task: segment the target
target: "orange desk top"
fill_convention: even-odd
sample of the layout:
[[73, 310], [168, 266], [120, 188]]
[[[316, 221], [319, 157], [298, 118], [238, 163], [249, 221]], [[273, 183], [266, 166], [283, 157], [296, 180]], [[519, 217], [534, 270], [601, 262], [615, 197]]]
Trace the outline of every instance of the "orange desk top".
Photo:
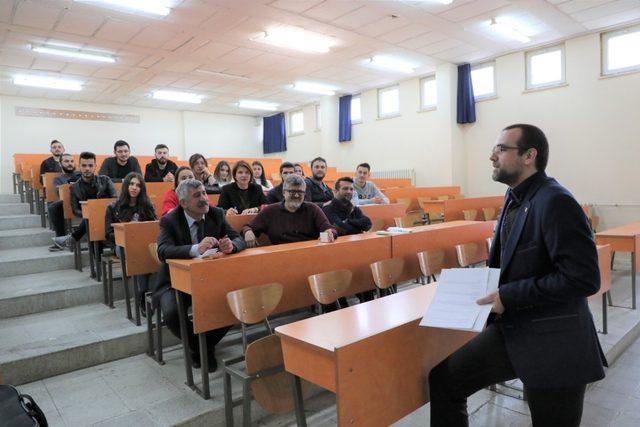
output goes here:
[[629, 237], [634, 236], [640, 234], [640, 221], [632, 223], [617, 227], [601, 231], [595, 234], [598, 237]]

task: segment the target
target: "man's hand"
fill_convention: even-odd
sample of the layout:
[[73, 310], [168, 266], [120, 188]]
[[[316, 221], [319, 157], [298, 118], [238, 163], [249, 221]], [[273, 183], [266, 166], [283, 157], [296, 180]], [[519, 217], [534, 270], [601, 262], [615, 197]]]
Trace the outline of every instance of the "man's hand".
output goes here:
[[[331, 243], [335, 241], [335, 237], [334, 234], [331, 229], [330, 229], [325, 230], [325, 231], [328, 237], [328, 241], [325, 243]], [[320, 235], [319, 239], [322, 243], [322, 238]]]
[[238, 215], [238, 213], [236, 209], [232, 207], [232, 208], [227, 209], [226, 214], [231, 216], [236, 215]]
[[199, 243], [198, 247], [198, 251], [201, 256], [206, 250], [216, 247], [219, 243], [218, 240], [213, 237], [206, 237]]
[[224, 236], [224, 237], [220, 239], [218, 243], [218, 247], [221, 252], [225, 254], [230, 254], [232, 253], [234, 248], [232, 243], [230, 239], [226, 236]]
[[492, 304], [491, 311], [498, 314], [502, 314], [505, 310], [505, 308], [501, 302], [499, 292], [495, 290], [495, 292], [489, 294], [481, 298], [476, 301], [477, 304], [482, 305]]
[[163, 179], [164, 182], [173, 182], [175, 181], [175, 177], [174, 176], [170, 171]]
[[257, 246], [257, 242], [256, 237], [252, 230], [248, 230], [245, 234], [244, 237], [247, 247], [251, 248]]
[[380, 197], [374, 197], [372, 200], [374, 204], [381, 204], [383, 203], [383, 199]]
[[253, 207], [255, 208], [250, 208], [243, 210], [241, 214], [243, 215], [248, 214], [255, 214], [259, 212], [259, 208], [257, 207]]

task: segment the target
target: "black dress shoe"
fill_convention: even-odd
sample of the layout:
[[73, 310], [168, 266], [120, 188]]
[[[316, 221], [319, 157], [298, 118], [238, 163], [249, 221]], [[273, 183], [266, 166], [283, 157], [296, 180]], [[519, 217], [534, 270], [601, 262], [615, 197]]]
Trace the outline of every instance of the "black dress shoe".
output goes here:
[[214, 358], [216, 357], [210, 357], [208, 360], [208, 372], [211, 373], [215, 372], [217, 369], [217, 360]]
[[191, 355], [192, 367], [195, 369], [200, 369], [201, 367], [201, 362], [200, 357], [198, 353], [191, 353]]

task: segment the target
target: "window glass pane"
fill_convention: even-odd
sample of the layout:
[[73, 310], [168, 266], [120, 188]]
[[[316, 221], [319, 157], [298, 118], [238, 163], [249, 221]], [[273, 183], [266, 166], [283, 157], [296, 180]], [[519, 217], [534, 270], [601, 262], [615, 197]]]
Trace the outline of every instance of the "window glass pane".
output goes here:
[[607, 43], [607, 59], [608, 71], [612, 71], [616, 70], [640, 65], [640, 31], [609, 37]]
[[423, 79], [422, 90], [422, 107], [425, 108], [432, 107], [436, 106], [437, 102], [437, 91], [436, 80], [433, 78]]
[[302, 110], [297, 112], [291, 113], [290, 119], [291, 129], [291, 133], [300, 133], [304, 131], [304, 118]]
[[379, 115], [380, 117], [396, 114], [399, 112], [399, 88], [390, 88], [390, 89], [379, 90]]
[[352, 97], [351, 104], [351, 121], [354, 122], [358, 122], [362, 120], [361, 115], [361, 100], [360, 96], [356, 96], [358, 97]]
[[495, 93], [494, 80], [494, 66], [486, 66], [484, 67], [472, 70], [471, 75], [474, 94], [475, 97], [478, 97], [487, 95], [491, 95]]
[[562, 71], [562, 51], [560, 49], [552, 51], [530, 56], [531, 65], [530, 63], [530, 85], [540, 85], [555, 82], [559, 82], [563, 80]]

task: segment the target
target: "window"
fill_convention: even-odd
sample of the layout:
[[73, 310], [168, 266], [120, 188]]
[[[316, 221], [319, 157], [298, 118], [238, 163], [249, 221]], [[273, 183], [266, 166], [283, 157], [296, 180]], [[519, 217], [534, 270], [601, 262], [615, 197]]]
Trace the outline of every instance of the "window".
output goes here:
[[290, 135], [295, 135], [304, 133], [304, 115], [302, 110], [294, 111], [289, 114]]
[[357, 123], [361, 123], [362, 121], [361, 106], [361, 99], [360, 95], [353, 95], [351, 101], [351, 120], [352, 124]]
[[480, 100], [490, 98], [496, 96], [495, 81], [495, 65], [491, 63], [489, 64], [482, 64], [472, 68], [471, 75], [475, 100]]
[[610, 75], [640, 70], [640, 49], [637, 47], [640, 46], [640, 27], [636, 26], [622, 30], [602, 34], [602, 75]]
[[565, 83], [565, 71], [564, 46], [555, 46], [552, 47], [526, 53], [526, 89], [533, 89], [557, 86]]
[[399, 86], [394, 86], [378, 90], [378, 117], [380, 118], [393, 117], [398, 116], [400, 112], [399, 103]]
[[421, 109], [426, 110], [435, 109], [437, 105], [437, 89], [435, 76], [431, 76], [423, 78], [420, 82], [421, 100]]
[[321, 130], [322, 126], [322, 117], [321, 106], [319, 105], [315, 105], [315, 112], [316, 126], [316, 130]]

